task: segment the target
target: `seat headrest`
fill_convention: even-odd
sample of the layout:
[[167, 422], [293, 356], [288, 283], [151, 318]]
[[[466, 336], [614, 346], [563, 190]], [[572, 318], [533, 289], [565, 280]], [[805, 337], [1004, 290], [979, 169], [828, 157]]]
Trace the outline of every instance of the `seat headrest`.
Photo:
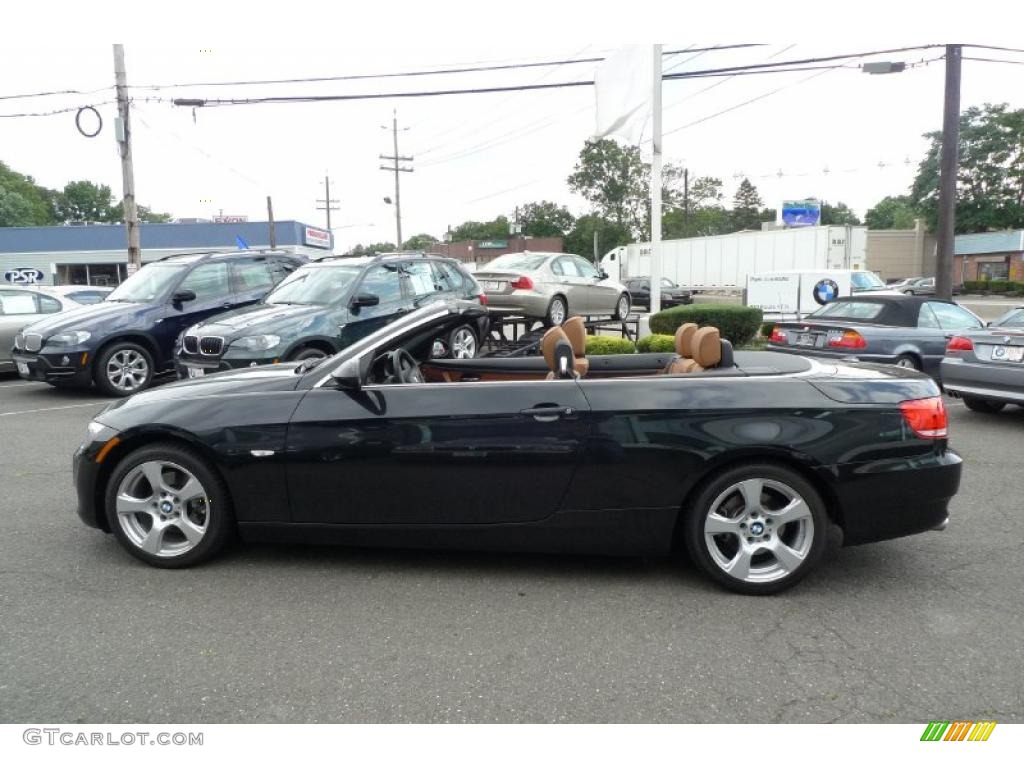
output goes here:
[[705, 369], [718, 366], [722, 358], [722, 347], [719, 329], [711, 326], [698, 329], [694, 334], [691, 343], [692, 359], [700, 366]]
[[583, 318], [579, 316], [573, 316], [566, 320], [561, 326], [573, 348], [574, 356], [579, 357], [585, 356], [587, 331]]
[[555, 348], [559, 341], [563, 341], [568, 342], [568, 338], [560, 326], [554, 326], [546, 331], [541, 340], [540, 345], [541, 352], [550, 371], [557, 371], [558, 367], [558, 363], [556, 357]]
[[692, 358], [691, 347], [693, 334], [699, 329], [696, 323], [683, 323], [677, 330], [675, 334], [675, 350], [678, 355], [685, 358]]

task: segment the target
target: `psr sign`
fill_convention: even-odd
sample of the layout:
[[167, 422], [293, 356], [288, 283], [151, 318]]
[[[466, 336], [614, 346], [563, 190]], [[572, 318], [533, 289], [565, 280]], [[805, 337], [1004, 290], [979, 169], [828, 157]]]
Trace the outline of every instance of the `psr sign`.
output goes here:
[[30, 285], [40, 283], [44, 280], [44, 273], [40, 270], [36, 268], [16, 268], [5, 271], [4, 278], [6, 282], [21, 285]]

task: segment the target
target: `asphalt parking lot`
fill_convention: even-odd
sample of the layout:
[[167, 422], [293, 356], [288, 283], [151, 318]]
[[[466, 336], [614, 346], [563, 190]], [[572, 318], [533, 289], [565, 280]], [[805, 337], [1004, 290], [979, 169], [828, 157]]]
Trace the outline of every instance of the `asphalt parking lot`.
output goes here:
[[1024, 409], [986, 417], [951, 403], [953, 445], [965, 458], [965, 477], [947, 531], [834, 552], [806, 582], [778, 598], [750, 598], [722, 592], [682, 561], [388, 551], [283, 546], [237, 547], [207, 566], [176, 573], [149, 568], [125, 554], [112, 537], [82, 526], [75, 515], [69, 458], [105, 399], [92, 392], [68, 393], [6, 377], [0, 388], [0, 722], [694, 721], [761, 722], [924, 722], [937, 719], [1024, 721], [1023, 476], [1020, 469]]

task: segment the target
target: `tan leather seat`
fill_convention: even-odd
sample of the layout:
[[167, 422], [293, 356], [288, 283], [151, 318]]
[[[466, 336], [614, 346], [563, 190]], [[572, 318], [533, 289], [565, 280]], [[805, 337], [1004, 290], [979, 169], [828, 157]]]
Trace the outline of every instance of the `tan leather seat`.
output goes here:
[[561, 327], [569, 341], [572, 347], [574, 355], [574, 367], [579, 377], [585, 377], [589, 370], [589, 362], [586, 357], [586, 346], [587, 332], [583, 317], [573, 316], [566, 320]]
[[[549, 369], [546, 379], [567, 378], [562, 374], [559, 348], [572, 354], [572, 345], [565, 331], [559, 326], [554, 326], [544, 333], [540, 343], [540, 350]], [[574, 369], [568, 374], [573, 378], [577, 375]]]
[[663, 372], [667, 374], [686, 373], [688, 366], [692, 365], [692, 340], [699, 327], [694, 323], [684, 323], [677, 330], [675, 334], [675, 350], [678, 357], [669, 364]]
[[716, 368], [722, 360], [722, 343], [719, 329], [709, 326], [700, 329], [694, 334], [691, 343], [692, 360], [694, 364], [686, 373], [692, 373]]

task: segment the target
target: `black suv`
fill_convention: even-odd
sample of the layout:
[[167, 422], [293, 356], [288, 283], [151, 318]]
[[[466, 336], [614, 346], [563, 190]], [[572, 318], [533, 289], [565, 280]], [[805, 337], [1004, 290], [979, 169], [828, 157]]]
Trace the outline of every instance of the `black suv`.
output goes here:
[[259, 301], [275, 285], [304, 263], [301, 257], [283, 252], [267, 251], [197, 252], [171, 256], [145, 265], [99, 303], [60, 313], [27, 326], [16, 336], [13, 356], [22, 378], [60, 385], [96, 386], [107, 395], [127, 396], [151, 385], [154, 375], [173, 368], [174, 343], [184, 329], [212, 316]]
[[[473, 277], [455, 260], [424, 254], [382, 254], [371, 257], [324, 257], [297, 270], [255, 306], [217, 317], [187, 329], [176, 352], [179, 374], [184, 378], [235, 368], [327, 357], [419, 306], [440, 299], [483, 304], [487, 299]], [[488, 320], [485, 314], [474, 322], [458, 326], [434, 344], [434, 357], [474, 358], [488, 330]]]

